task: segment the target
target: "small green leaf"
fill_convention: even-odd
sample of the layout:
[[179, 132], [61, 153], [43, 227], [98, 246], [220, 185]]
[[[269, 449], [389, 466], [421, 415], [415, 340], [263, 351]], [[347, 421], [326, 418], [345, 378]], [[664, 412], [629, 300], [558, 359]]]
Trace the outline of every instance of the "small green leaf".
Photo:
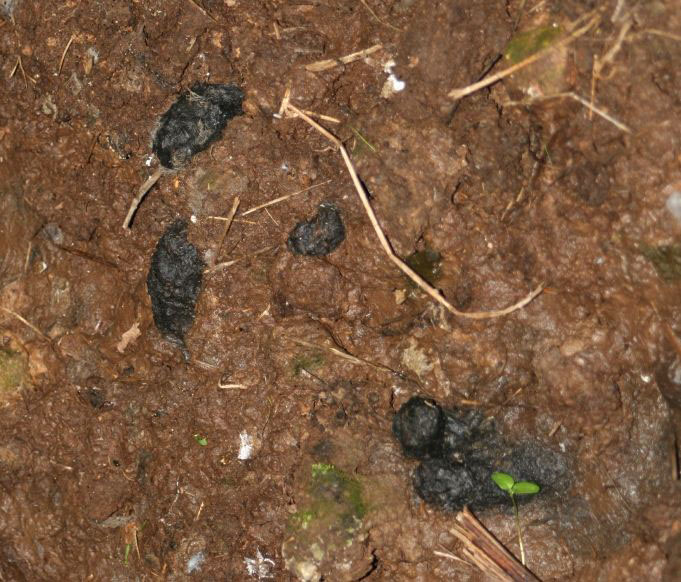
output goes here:
[[207, 446], [208, 442], [206, 437], [202, 437], [202, 436], [198, 434], [193, 434], [194, 438], [200, 446]]
[[533, 482], [524, 481], [515, 483], [512, 487], [511, 493], [516, 494], [537, 494], [540, 490], [540, 486]]
[[508, 492], [512, 492], [515, 482], [512, 476], [502, 472], [493, 472], [491, 477], [495, 484], [501, 489]]
[[132, 544], [129, 543], [125, 545], [124, 560], [124, 564], [127, 565], [128, 563], [129, 555], [131, 550]]

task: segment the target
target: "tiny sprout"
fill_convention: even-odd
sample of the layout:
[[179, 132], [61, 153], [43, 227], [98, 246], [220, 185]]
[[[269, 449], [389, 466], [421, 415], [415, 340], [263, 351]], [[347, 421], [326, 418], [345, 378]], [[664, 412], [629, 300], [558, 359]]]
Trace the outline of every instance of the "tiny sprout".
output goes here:
[[508, 493], [512, 501], [518, 534], [518, 538], [521, 556], [521, 561], [524, 567], [526, 563], [520, 523], [518, 508], [515, 498], [516, 494], [524, 495], [537, 494], [540, 490], [539, 485], [533, 482], [527, 481], [516, 482], [511, 475], [501, 472], [493, 472], [491, 477], [495, 484], [502, 490]]
[[194, 434], [193, 436], [194, 438], [200, 446], [207, 446], [208, 443], [207, 438], [202, 436], [198, 434]]

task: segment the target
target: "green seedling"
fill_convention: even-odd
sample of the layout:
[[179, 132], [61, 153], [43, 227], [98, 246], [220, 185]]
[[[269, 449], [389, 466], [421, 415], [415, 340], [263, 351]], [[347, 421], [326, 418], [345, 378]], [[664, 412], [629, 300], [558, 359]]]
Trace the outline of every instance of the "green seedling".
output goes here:
[[538, 493], [540, 490], [540, 486], [533, 482], [525, 481], [515, 482], [514, 478], [510, 475], [502, 472], [495, 472], [490, 476], [494, 482], [501, 490], [506, 491], [509, 495], [513, 505], [516, 524], [522, 563], [524, 567], [526, 563], [518, 508], [515, 495], [529, 495]]
[[208, 442], [206, 437], [204, 437], [199, 434], [194, 434], [193, 436], [194, 438], [200, 446], [207, 446]]

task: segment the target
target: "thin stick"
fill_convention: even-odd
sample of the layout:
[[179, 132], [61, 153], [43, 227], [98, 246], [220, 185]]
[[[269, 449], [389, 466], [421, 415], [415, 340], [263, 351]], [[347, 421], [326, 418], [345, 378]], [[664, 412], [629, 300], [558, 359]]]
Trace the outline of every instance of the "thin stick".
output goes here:
[[244, 390], [248, 388], [246, 385], [237, 383], [226, 383], [224, 384], [220, 382], [218, 382], [218, 388], [221, 389], [235, 389]]
[[0, 309], [13, 316], [21, 322], [28, 327], [46, 341], [51, 342], [51, 339], [38, 328], [23, 317], [17, 313], [0, 305]]
[[27, 83], [27, 77], [34, 85], [38, 82], [26, 73], [24, 68], [23, 65], [21, 57], [19, 57], [19, 70], [21, 71], [24, 81], [26, 87], [28, 86]]
[[294, 106], [289, 103], [287, 105], [287, 109], [288, 109], [295, 113], [309, 124], [335, 145], [340, 148], [342, 147], [342, 142], [336, 137], [331, 133], [315, 121], [308, 115], [301, 110]]
[[475, 312], [462, 312], [449, 303], [443, 296], [396, 255], [382, 229], [372, 208], [367, 195], [348, 154], [343, 144], [338, 139], [293, 105], [289, 104], [288, 108], [296, 113], [338, 147], [357, 192], [382, 247], [392, 262], [424, 291], [448, 310], [455, 315], [471, 319], [485, 319], [499, 317], [513, 312], [525, 306], [543, 291], [544, 284], [540, 285], [522, 300], [508, 307], [498, 310]]
[[126, 229], [130, 228], [130, 224], [137, 209], [141, 203], [143, 198], [147, 193], [156, 183], [159, 179], [163, 171], [160, 166], [140, 187], [136, 196], [133, 200], [123, 223], [123, 228]]
[[24, 268], [23, 270], [25, 274], [27, 272], [30, 260], [31, 253], [32, 247], [32, 242], [29, 242], [25, 259]]
[[569, 36], [507, 68], [478, 82], [463, 88], [455, 89], [448, 93], [448, 97], [457, 100], [488, 86], [539, 60], [543, 58], [553, 51], [568, 45], [587, 32], [601, 19], [596, 15], [591, 18], [587, 24], [573, 32]]
[[629, 30], [633, 24], [633, 20], [628, 17], [620, 29], [616, 40], [608, 51], [601, 57], [595, 55], [592, 71], [591, 93], [589, 119], [592, 119], [595, 108], [592, 107], [595, 99], [596, 88], [598, 81], [602, 79], [602, 71], [607, 65], [612, 65], [617, 54], [621, 49], [625, 38]]
[[449, 552], [434, 550], [433, 554], [437, 556], [461, 562], [467, 565], [471, 566], [470, 562], [467, 561], [454, 555], [453, 553]]
[[367, 9], [374, 19], [378, 21], [379, 23], [392, 29], [401, 33], [401, 29], [393, 25], [388, 22], [385, 22], [378, 17], [378, 16], [367, 3], [366, 0], [360, 0], [363, 6]]
[[631, 133], [631, 129], [627, 126], [610, 115], [601, 109], [593, 105], [583, 97], [573, 92], [563, 92], [565, 93], [560, 93], [537, 97], [526, 101], [511, 101], [503, 103], [502, 106], [507, 106], [530, 105], [536, 101], [541, 101], [559, 98], [569, 98], [575, 100], [585, 107], [608, 121], [614, 125], [619, 129], [627, 133]]
[[631, 133], [631, 129], [604, 111], [598, 108], [579, 95], [573, 92], [569, 92], [559, 95], [566, 97], [571, 98], [577, 101], [594, 113], [595, 113], [608, 121], [614, 125], [619, 129], [627, 133]]
[[330, 346], [318, 345], [302, 340], [288, 336], [283, 335], [284, 338], [294, 343], [314, 349], [326, 350], [356, 365], [367, 365], [376, 369], [386, 371], [394, 375], [396, 372], [388, 367], [381, 364], [376, 364], [366, 360], [357, 357], [342, 350]]
[[341, 124], [341, 120], [331, 116], [316, 113], [312, 111], [306, 110], [301, 110], [303, 111], [307, 114], [312, 117], [316, 117], [322, 120], [337, 124]]
[[377, 44], [368, 48], [346, 55], [337, 59], [328, 59], [309, 64], [305, 66], [305, 69], [311, 72], [318, 72], [330, 69], [342, 64], [348, 64], [363, 58], [383, 48], [381, 44]]
[[216, 265], [206, 270], [206, 272], [211, 272], [225, 268], [233, 265], [244, 260], [249, 259], [273, 249], [274, 249], [281, 245], [273, 245], [258, 250], [248, 255], [243, 256], [236, 259], [216, 264]]
[[285, 114], [286, 110], [287, 110], [291, 95], [292, 89], [291, 91], [290, 80], [285, 90], [283, 98], [280, 107], [280, 109], [277, 115], [281, 117]]
[[477, 519], [466, 506], [463, 511], [458, 513], [456, 517], [457, 522], [450, 532], [464, 543], [463, 555], [471, 560], [483, 573], [487, 574], [494, 580], [502, 582], [538, 582], [538, 578], [520, 563]]
[[217, 20], [201, 6], [194, 0], [189, 0], [189, 2], [193, 5], [205, 16], [215, 22], [217, 22]]
[[220, 251], [223, 245], [225, 239], [229, 231], [234, 218], [240, 203], [240, 199], [237, 195], [234, 199], [232, 207], [226, 219], [225, 225], [219, 242], [216, 248], [214, 259], [215, 263], [219, 256]]
[[72, 34], [63, 52], [59, 65], [57, 74], [59, 75], [61, 73], [66, 56], [67, 53], [72, 44], [75, 39], [75, 34]]
[[194, 519], [195, 523], [199, 518], [201, 513], [205, 505], [205, 502], [202, 501], [196, 515]]
[[299, 191], [282, 196], [265, 203], [252, 208], [240, 214], [240, 217], [246, 216], [257, 211], [273, 205], [277, 204], [290, 198], [310, 191], [314, 189], [332, 182], [332, 180], [330, 179], [326, 181], [321, 183], [319, 183]]
[[20, 57], [18, 56], [14, 67], [13, 68], [8, 77], [8, 79], [11, 79], [13, 77], [17, 70], [19, 66], [20, 61]]
[[643, 29], [642, 33], [650, 34], [679, 41], [681, 41], [681, 35], [679, 35], [662, 30], [654, 29]]

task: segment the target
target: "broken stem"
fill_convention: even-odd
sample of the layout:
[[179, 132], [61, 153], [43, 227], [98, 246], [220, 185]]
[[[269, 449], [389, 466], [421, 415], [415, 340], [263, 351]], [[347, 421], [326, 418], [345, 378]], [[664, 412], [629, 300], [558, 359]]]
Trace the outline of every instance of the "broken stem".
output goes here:
[[19, 314], [12, 310], [4, 307], [0, 305], [0, 310], [1, 310], [14, 317], [32, 330], [42, 338], [50, 343], [51, 339], [34, 325]]
[[566, 46], [590, 30], [601, 18], [597, 15], [591, 17], [587, 23], [562, 40], [542, 50], [503, 70], [480, 81], [462, 88], [452, 90], [448, 93], [448, 97], [457, 100], [495, 83], [500, 80], [529, 65], [543, 58], [556, 49]]
[[75, 39], [75, 34], [72, 34], [68, 42], [67, 43], [60, 60], [57, 74], [59, 75], [61, 73], [67, 53], [72, 44]]
[[137, 194], [130, 206], [122, 227], [126, 229], [130, 228], [130, 224], [138, 207], [147, 193], [155, 184], [159, 179], [163, 171], [163, 170], [160, 166], [142, 185], [139, 189]]
[[463, 312], [457, 309], [450, 303], [434, 288], [421, 277], [402, 260], [395, 253], [380, 225], [363, 186], [346, 149], [340, 140], [300, 110], [289, 103], [286, 107], [294, 112], [338, 147], [357, 192], [382, 247], [389, 259], [419, 287], [454, 315], [471, 319], [485, 319], [499, 317], [510, 313], [523, 307], [529, 303], [542, 292], [544, 285], [540, 285], [520, 301], [508, 307], [498, 310], [475, 312]]
[[225, 225], [220, 239], [216, 249], [214, 258], [214, 262], [217, 262], [220, 252], [235, 216], [240, 203], [240, 199], [237, 195], [234, 199], [232, 207], [229, 214], [226, 219]]

